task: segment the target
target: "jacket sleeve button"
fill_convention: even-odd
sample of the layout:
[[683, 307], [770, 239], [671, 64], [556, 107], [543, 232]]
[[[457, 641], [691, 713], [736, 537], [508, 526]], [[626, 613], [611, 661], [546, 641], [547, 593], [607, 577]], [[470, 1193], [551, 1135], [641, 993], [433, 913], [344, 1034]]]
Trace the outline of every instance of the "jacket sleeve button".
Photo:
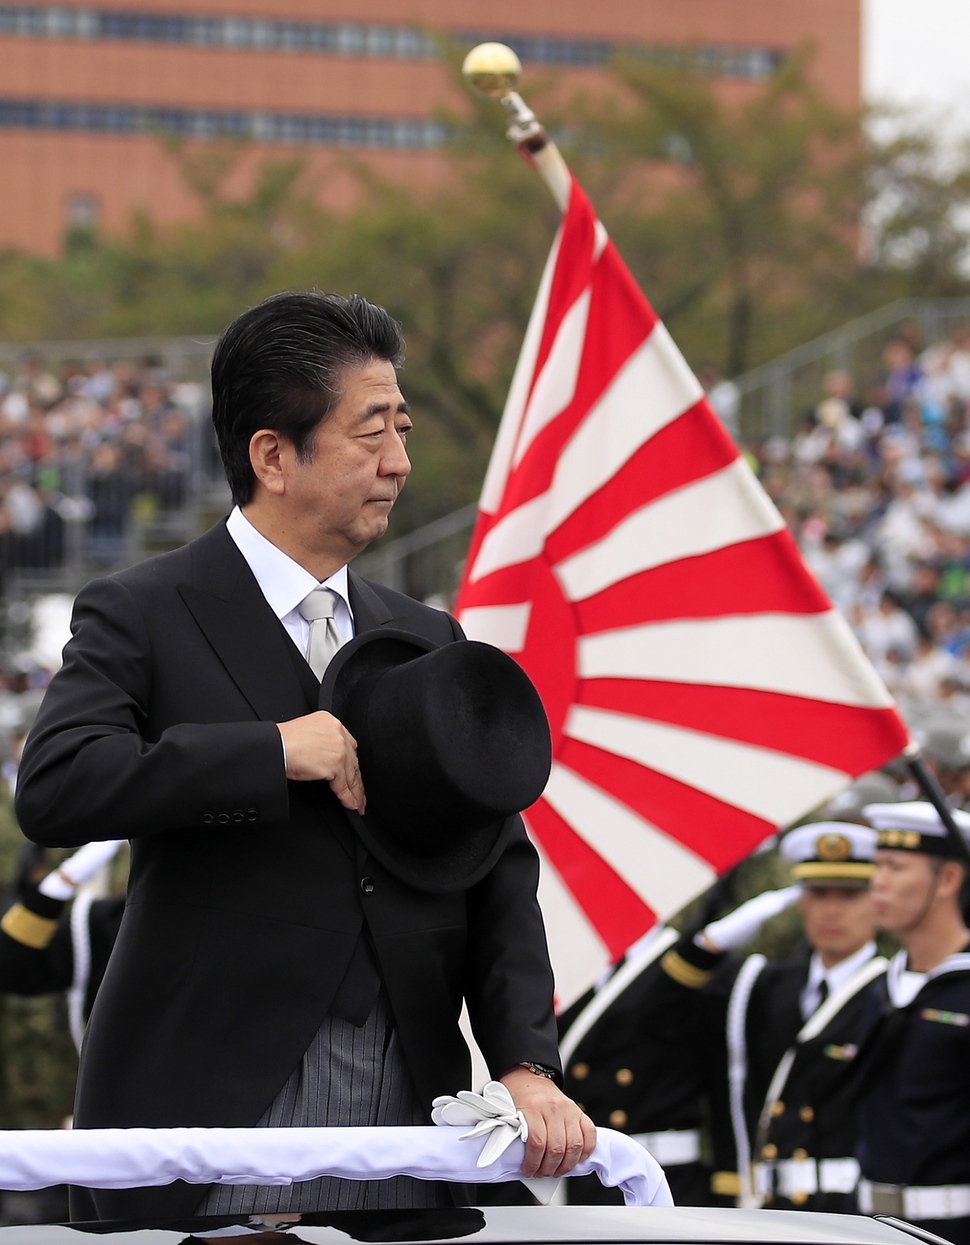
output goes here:
[[229, 814], [225, 812], [218, 813], [217, 820], [219, 824], [228, 824], [230, 820]]
[[240, 823], [245, 820], [245, 816], [241, 810], [235, 810], [232, 815], [232, 819], [234, 823]]
[[211, 825], [214, 819], [212, 814], [207, 812], [202, 815], [202, 823], [205, 825]]
[[253, 821], [257, 820], [258, 816], [258, 812], [256, 808], [250, 808], [247, 814], [248, 820]]

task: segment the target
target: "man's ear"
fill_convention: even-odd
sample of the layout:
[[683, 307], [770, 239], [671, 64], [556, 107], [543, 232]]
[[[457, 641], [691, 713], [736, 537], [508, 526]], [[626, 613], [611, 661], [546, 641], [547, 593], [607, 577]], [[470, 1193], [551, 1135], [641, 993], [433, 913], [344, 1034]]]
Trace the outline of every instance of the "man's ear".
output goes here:
[[284, 478], [281, 459], [281, 441], [278, 433], [270, 429], [260, 429], [252, 436], [249, 446], [250, 460], [257, 482], [273, 495], [281, 495], [284, 490]]
[[942, 865], [940, 879], [940, 888], [945, 895], [956, 897], [960, 894], [966, 875], [964, 865], [954, 860], [945, 860]]

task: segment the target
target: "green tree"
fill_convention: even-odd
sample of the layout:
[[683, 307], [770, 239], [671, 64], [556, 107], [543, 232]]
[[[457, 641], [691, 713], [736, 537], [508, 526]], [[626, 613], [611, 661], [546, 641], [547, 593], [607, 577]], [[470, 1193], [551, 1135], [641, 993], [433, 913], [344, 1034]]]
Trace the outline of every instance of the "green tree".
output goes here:
[[688, 354], [714, 359], [732, 376], [829, 324], [834, 294], [841, 289], [846, 271], [854, 268], [865, 159], [859, 117], [829, 105], [810, 80], [804, 57], [789, 58], [763, 85], [726, 97], [720, 85], [696, 72], [655, 66], [627, 57], [617, 63], [616, 72], [627, 93], [595, 107], [588, 105], [581, 140], [600, 152], [601, 208], [620, 247]]

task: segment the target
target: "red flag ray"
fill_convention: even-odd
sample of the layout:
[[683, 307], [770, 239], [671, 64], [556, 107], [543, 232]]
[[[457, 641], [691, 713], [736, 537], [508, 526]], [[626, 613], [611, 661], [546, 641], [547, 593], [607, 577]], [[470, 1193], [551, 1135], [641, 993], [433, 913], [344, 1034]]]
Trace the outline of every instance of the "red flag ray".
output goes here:
[[613, 248], [580, 187], [573, 182], [569, 205], [547, 263], [489, 468], [457, 608], [467, 634], [497, 644], [518, 659], [540, 690], [553, 732], [554, 768], [545, 795], [526, 816], [544, 863], [541, 892], [561, 1001], [567, 1003], [651, 924], [672, 914], [778, 827], [797, 819], [859, 774], [902, 752], [909, 737], [887, 691], [804, 564], [780, 517], [723, 429], [675, 345]]

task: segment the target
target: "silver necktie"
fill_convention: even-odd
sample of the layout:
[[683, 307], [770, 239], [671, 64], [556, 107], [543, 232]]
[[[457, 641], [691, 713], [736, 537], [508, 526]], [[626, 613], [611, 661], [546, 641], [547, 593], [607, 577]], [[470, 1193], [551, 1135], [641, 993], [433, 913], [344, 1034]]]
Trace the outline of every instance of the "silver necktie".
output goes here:
[[299, 606], [299, 612], [310, 624], [310, 635], [306, 658], [316, 677], [321, 680], [331, 660], [345, 641], [335, 624], [333, 616], [337, 598], [335, 593], [329, 588], [319, 587], [312, 590]]

